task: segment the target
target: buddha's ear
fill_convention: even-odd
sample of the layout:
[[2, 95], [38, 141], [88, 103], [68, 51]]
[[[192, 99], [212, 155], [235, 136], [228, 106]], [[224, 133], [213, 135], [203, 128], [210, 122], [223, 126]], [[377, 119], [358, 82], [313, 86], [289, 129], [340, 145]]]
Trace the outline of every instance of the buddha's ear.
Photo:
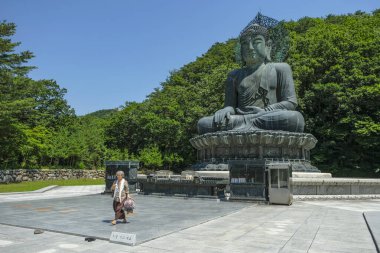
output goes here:
[[238, 62], [244, 67], [246, 64], [244, 60], [243, 54], [243, 50], [240, 43], [239, 44], [239, 49], [238, 58]]
[[265, 45], [266, 59], [269, 61], [271, 61], [271, 56], [272, 44], [272, 40], [268, 40]]

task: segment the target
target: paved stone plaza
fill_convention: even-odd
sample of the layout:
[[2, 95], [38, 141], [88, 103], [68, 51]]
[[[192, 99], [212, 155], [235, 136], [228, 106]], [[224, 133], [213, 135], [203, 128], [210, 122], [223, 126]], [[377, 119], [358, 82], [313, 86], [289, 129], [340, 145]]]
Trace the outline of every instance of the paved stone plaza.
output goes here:
[[[112, 198], [108, 195], [100, 195], [101, 187], [87, 186], [89, 187], [59, 187], [43, 193], [35, 194], [28, 193], [22, 194], [0, 195], [0, 252], [40, 252], [44, 253], [65, 252], [213, 252], [376, 252], [376, 247], [363, 215], [363, 211], [375, 237], [379, 235], [380, 227], [380, 200], [339, 200], [317, 201], [297, 201], [291, 206], [266, 205], [253, 203], [227, 202], [218, 202], [212, 199], [188, 199], [171, 197], [135, 196], [137, 205], [136, 214], [130, 217], [128, 224], [109, 225], [113, 215], [112, 206]], [[108, 242], [108, 239], [112, 231], [136, 233], [138, 245], [132, 247]], [[99, 238], [92, 242], [86, 242], [83, 236], [91, 236]], [[41, 234], [34, 234], [34, 227], [46, 230]], [[88, 195], [91, 191], [98, 194]]]

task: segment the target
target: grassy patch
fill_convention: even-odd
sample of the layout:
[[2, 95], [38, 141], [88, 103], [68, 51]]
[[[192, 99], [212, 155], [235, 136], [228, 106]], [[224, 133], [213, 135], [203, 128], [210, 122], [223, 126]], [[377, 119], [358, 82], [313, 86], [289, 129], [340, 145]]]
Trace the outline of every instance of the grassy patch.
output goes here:
[[105, 180], [102, 178], [98, 179], [77, 179], [57, 180], [35, 181], [30, 181], [17, 183], [5, 184], [0, 184], [0, 192], [16, 192], [31, 191], [36, 190], [52, 185], [67, 186], [90, 185], [98, 185], [105, 184]]

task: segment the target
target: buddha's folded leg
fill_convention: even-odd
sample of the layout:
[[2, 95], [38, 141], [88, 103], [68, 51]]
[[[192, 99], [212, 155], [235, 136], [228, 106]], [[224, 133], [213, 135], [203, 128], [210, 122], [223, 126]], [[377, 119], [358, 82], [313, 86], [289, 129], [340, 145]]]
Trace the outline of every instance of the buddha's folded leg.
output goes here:
[[275, 111], [270, 111], [259, 114], [235, 115], [231, 115], [230, 120], [219, 126], [216, 125], [213, 121], [213, 116], [210, 116], [202, 118], [198, 121], [198, 133], [203, 134], [211, 132], [222, 131], [234, 130], [239, 131], [245, 131], [262, 129], [265, 130], [279, 130], [293, 132], [303, 132], [305, 123], [302, 114], [297, 111], [281, 110], [273, 110]]
[[213, 122], [214, 118], [213, 116], [209, 116], [201, 118], [198, 122], [197, 126], [199, 134], [203, 134], [211, 132], [221, 131], [225, 131], [238, 129], [242, 127], [245, 127], [245, 120], [243, 115], [231, 115], [229, 120], [218, 126]]
[[293, 132], [303, 132], [305, 123], [302, 114], [297, 111], [281, 110], [277, 110], [273, 111], [269, 111], [259, 116], [251, 115], [245, 115], [246, 123], [250, 125], [254, 128], [257, 128], [269, 130], [279, 130]]
[[208, 117], [204, 117], [199, 120], [197, 126], [199, 135], [200, 134], [209, 133], [209, 132], [213, 132], [217, 131], [215, 124], [213, 122], [213, 116], [206, 116]]

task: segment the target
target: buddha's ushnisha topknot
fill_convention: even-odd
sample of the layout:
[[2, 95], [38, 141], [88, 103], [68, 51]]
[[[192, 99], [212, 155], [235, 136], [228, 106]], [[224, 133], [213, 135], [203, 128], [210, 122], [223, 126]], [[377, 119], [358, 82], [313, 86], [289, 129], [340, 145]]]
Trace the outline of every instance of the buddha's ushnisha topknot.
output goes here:
[[269, 38], [269, 34], [268, 30], [274, 27], [279, 24], [279, 21], [278, 21], [274, 19], [263, 15], [259, 12], [253, 20], [249, 22], [249, 23], [240, 33], [239, 37], [244, 37], [245, 35], [252, 34], [258, 34], [262, 35], [267, 39]]

